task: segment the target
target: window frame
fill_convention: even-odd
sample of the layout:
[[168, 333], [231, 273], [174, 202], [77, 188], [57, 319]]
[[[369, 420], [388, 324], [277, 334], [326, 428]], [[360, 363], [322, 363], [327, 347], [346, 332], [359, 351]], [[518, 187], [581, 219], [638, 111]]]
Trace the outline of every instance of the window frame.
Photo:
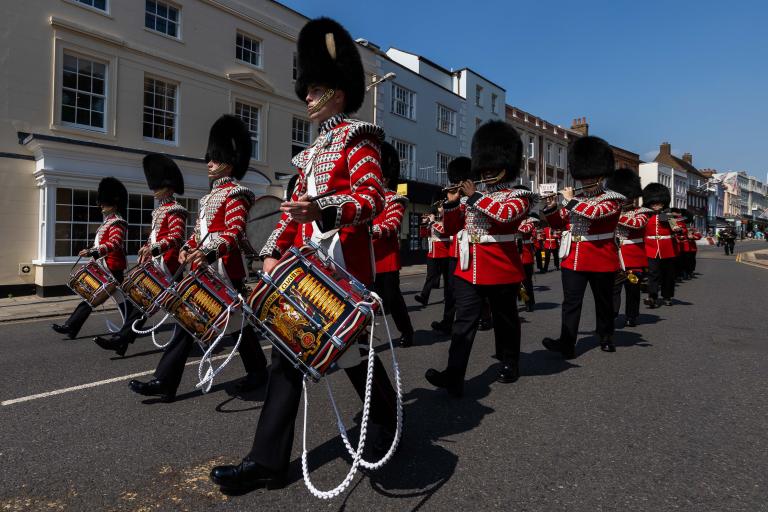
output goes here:
[[[264, 70], [264, 43], [263, 39], [252, 35], [242, 30], [236, 30], [235, 45], [235, 59], [238, 63], [246, 65], [260, 70]], [[238, 37], [246, 38], [253, 42], [257, 42], [259, 46], [258, 59], [258, 64], [255, 64], [247, 60], [241, 59], [237, 57], [237, 52], [240, 47], [237, 45]], [[247, 51], [243, 46], [243, 52], [248, 51], [255, 54], [252, 49]]]
[[264, 133], [262, 129], [265, 112], [264, 106], [262, 104], [241, 98], [234, 98], [233, 107], [232, 111], [234, 115], [244, 121], [247, 125], [251, 134], [250, 124], [238, 114], [238, 105], [246, 106], [252, 109], [256, 109], [258, 117], [257, 120], [256, 141], [254, 146], [253, 138], [252, 139], [252, 147], [251, 160], [258, 162], [262, 161], [262, 147], [264, 144]]
[[[404, 140], [393, 138], [391, 142], [398, 153], [401, 165], [401, 176], [405, 175], [405, 179], [412, 179], [415, 173], [416, 159], [416, 145]], [[410, 150], [410, 156], [411, 160], [406, 160], [404, 167], [403, 160], [399, 145], [402, 145]], [[405, 174], [402, 171], [405, 166]]]
[[[437, 103], [437, 124], [436, 129], [440, 132], [448, 135], [455, 136], [457, 135], [457, 125], [456, 121], [457, 117], [457, 112], [454, 110], [438, 102]], [[441, 110], [450, 113], [449, 130], [447, 131], [442, 129], [441, 126], [442, 117], [441, 114]]]
[[491, 112], [494, 114], [498, 114], [498, 95], [492, 92], [491, 97]]
[[[151, 136], [144, 135], [144, 122], [145, 109], [147, 108], [146, 103], [143, 98], [142, 105], [142, 120], [141, 124], [143, 141], [174, 146], [179, 146], [179, 120], [180, 84], [176, 81], [145, 73], [144, 76], [144, 83], [142, 89], [142, 98], [146, 91], [146, 81], [149, 80], [159, 81], [167, 85], [171, 85], [175, 88], [174, 105], [173, 117], [174, 121], [173, 128], [174, 140], [160, 139]], [[149, 107], [156, 110], [155, 107]]]
[[479, 84], [475, 84], [475, 106], [479, 108], [483, 108], [482, 95], [484, 88], [483, 86]]
[[529, 151], [528, 158], [530, 159], [534, 159], [534, 161], [536, 157], [535, 136], [529, 134], [528, 137], [528, 147]]
[[111, 18], [110, 9], [110, 0], [105, 0], [105, 9], [101, 9], [97, 7], [83, 3], [83, 0], [62, 0], [65, 2], [101, 15], [106, 16]]
[[[59, 79], [56, 85], [56, 111], [55, 118], [60, 126], [73, 129], [99, 134], [107, 134], [112, 107], [110, 98], [111, 88], [111, 61], [89, 55], [69, 48], [63, 48], [61, 52], [61, 58], [57, 65], [57, 75]], [[92, 63], [97, 63], [104, 66], [103, 91], [102, 95], [96, 95], [92, 92], [87, 92], [78, 88], [73, 89], [65, 86], [64, 75], [64, 65], [67, 57], [73, 57], [79, 60], [86, 60]], [[65, 88], [72, 91], [76, 97], [81, 94], [87, 94], [91, 96], [100, 96], [103, 101], [102, 121], [103, 127], [82, 124], [77, 122], [77, 107], [75, 102], [75, 122], [65, 121], [63, 116]], [[94, 111], [90, 108], [89, 113]]]
[[[144, 0], [145, 5], [143, 10], [144, 14], [144, 29], [152, 33], [166, 37], [173, 40], [182, 41], [182, 6], [173, 2], [170, 2], [166, 0]], [[157, 4], [161, 4], [174, 9], [177, 11], [177, 20], [174, 22], [168, 18], [163, 18], [167, 23], [170, 22], [175, 23], [177, 27], [177, 32], [175, 36], [157, 29], [147, 26], [146, 16], [149, 14], [156, 17], [161, 17], [155, 12], [154, 14], [148, 12], [146, 3], [149, 1], [154, 2], [157, 8]], [[155, 22], [155, 27], [158, 25]]]
[[[411, 90], [392, 81], [391, 94], [391, 113], [397, 116], [414, 121], [416, 120], [416, 92]], [[397, 98], [396, 89], [400, 89], [410, 96], [410, 105], [407, 103]], [[407, 110], [409, 110], [409, 114], [401, 114], [397, 111], [396, 104], [401, 103], [405, 105]]]

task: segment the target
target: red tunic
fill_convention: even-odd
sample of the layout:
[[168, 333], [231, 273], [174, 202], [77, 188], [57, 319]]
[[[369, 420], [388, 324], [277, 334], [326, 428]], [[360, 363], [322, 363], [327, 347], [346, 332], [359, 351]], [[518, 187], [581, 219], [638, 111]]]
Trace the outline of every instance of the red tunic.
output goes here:
[[486, 285], [520, 283], [525, 277], [516, 242], [518, 227], [529, 211], [533, 201], [534, 193], [519, 189], [512, 189], [510, 183], [501, 183], [489, 188], [485, 193], [477, 192], [470, 197], [444, 204], [444, 222], [446, 234], [454, 235], [462, 231], [459, 241], [459, 263], [456, 268], [455, 276], [473, 284]]
[[553, 228], [566, 229], [571, 232], [571, 245], [570, 252], [561, 263], [561, 268], [587, 272], [614, 272], [620, 269], [617, 247], [614, 234], [621, 210], [621, 204], [626, 199], [623, 195], [610, 191], [605, 191], [593, 196], [576, 197], [569, 201], [563, 201], [565, 207], [544, 212], [549, 223]]
[[377, 274], [401, 270], [400, 251], [400, 235], [402, 222], [408, 200], [406, 197], [398, 195], [394, 192], [387, 190], [385, 194], [386, 207], [373, 221], [372, 231], [373, 244]]
[[524, 265], [532, 265], [535, 260], [535, 249], [533, 241], [536, 235], [536, 230], [535, 226], [538, 221], [535, 217], [529, 217], [521, 222], [518, 229], [522, 243], [521, 262]]
[[225, 271], [230, 280], [235, 281], [244, 279], [247, 275], [241, 248], [241, 242], [245, 236], [249, 210], [255, 200], [255, 194], [247, 188], [242, 186], [233, 177], [225, 177], [217, 180], [213, 183], [211, 192], [200, 200], [200, 211], [193, 234], [187, 242], [184, 249], [193, 250], [198, 248], [201, 237], [202, 228], [201, 221], [205, 220], [206, 229], [210, 233], [201, 248], [209, 263], [214, 263], [217, 259], [221, 259]]
[[687, 224], [683, 218], [676, 218], [677, 225], [680, 229], [675, 233], [675, 238], [678, 246], [678, 250], [679, 254], [691, 252], [689, 245], [688, 230]]
[[689, 252], [694, 252], [694, 253], [698, 251], [697, 243], [696, 241], [701, 239], [702, 237], [701, 233], [695, 228], [688, 229], [688, 238]]
[[671, 219], [669, 217], [665, 220], [660, 219], [658, 214], [652, 216], [647, 223], [644, 235], [644, 240], [645, 250], [647, 258], [653, 259], [657, 258], [664, 259], [676, 257], [678, 254], [678, 249], [670, 223]]
[[151, 250], [152, 255], [156, 257], [161, 255], [169, 272], [175, 273], [179, 266], [178, 257], [180, 248], [184, 242], [186, 222], [188, 211], [171, 196], [163, 201], [161, 205], [152, 212], [152, 225], [150, 237], [144, 246]]
[[554, 229], [548, 226], [543, 229], [543, 248], [549, 250], [557, 250], [559, 247], [560, 234], [559, 230]]
[[429, 243], [430, 248], [427, 256], [430, 258], [440, 259], [449, 257], [451, 253], [451, 236], [445, 233], [444, 222], [436, 221], [429, 225], [430, 232]]
[[127, 223], [119, 214], [114, 213], [107, 216], [98, 230], [95, 238], [96, 244], [91, 250], [93, 254], [99, 257], [105, 257], [105, 262], [108, 269], [113, 272], [125, 269], [127, 265], [124, 244], [127, 228]]
[[624, 264], [625, 269], [643, 269], [647, 267], [647, 259], [644, 242], [644, 236], [645, 228], [653, 211], [647, 208], [635, 208], [633, 207], [622, 212], [617, 226], [616, 235], [619, 246], [620, 254]]
[[[373, 284], [374, 270], [372, 264], [371, 239], [368, 225], [384, 208], [384, 190], [380, 165], [380, 143], [384, 138], [384, 132], [378, 127], [366, 122], [349, 119], [342, 114], [326, 120], [321, 127], [320, 135], [312, 146], [295, 156], [292, 162], [298, 168], [299, 176], [294, 190], [293, 201], [308, 191], [308, 172], [313, 173], [318, 195], [334, 189], [333, 195], [317, 200], [322, 212], [322, 220], [316, 223], [324, 234], [337, 228], [346, 270], [366, 285]], [[305, 239], [313, 237], [314, 223], [298, 224], [285, 212], [260, 253], [261, 256], [279, 257], [292, 246], [302, 247]]]

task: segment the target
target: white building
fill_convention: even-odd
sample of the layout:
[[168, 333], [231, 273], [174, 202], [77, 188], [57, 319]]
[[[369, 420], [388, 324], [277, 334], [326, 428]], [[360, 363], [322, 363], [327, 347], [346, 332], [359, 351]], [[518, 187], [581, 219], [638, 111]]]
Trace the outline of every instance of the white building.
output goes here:
[[640, 164], [640, 174], [642, 188], [651, 183], [656, 182], [666, 186], [670, 189], [671, 201], [670, 206], [685, 209], [687, 205], [688, 181], [687, 175], [684, 170], [674, 169], [666, 165], [654, 162]]

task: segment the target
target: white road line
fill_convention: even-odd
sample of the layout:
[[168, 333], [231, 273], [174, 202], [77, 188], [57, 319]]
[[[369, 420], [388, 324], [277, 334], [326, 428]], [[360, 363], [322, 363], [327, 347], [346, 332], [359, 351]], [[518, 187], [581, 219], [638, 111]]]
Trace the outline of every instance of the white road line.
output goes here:
[[[135, 378], [152, 374], [156, 370], [149, 370], [142, 372], [103, 380], [66, 388], [59, 389], [43, 393], [7, 400], [0, 402], [0, 406], [7, 406], [15, 404], [62, 394], [112, 383]], [[189, 366], [199, 364], [200, 360], [187, 362], [184, 366]], [[212, 360], [218, 360], [226, 358], [228, 354], [212, 357]], [[267, 346], [263, 346], [262, 349], [267, 350], [272, 349], [271, 345]]]

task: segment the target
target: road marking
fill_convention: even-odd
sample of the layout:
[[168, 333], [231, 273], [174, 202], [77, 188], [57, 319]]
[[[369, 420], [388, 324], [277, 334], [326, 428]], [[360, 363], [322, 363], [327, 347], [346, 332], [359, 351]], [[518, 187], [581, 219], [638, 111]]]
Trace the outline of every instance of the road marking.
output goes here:
[[[8, 400], [0, 402], [0, 406], [6, 406], [62, 394], [90, 388], [121, 381], [153, 374], [155, 370], [146, 371], [98, 381], [75, 386], [27, 396]], [[219, 360], [228, 357], [228, 354], [212, 357], [211, 360]], [[199, 364], [200, 358], [198, 360], [187, 362], [184, 366], [189, 366]], [[272, 348], [272, 344], [268, 346], [262, 346], [262, 350], [268, 350]]]

